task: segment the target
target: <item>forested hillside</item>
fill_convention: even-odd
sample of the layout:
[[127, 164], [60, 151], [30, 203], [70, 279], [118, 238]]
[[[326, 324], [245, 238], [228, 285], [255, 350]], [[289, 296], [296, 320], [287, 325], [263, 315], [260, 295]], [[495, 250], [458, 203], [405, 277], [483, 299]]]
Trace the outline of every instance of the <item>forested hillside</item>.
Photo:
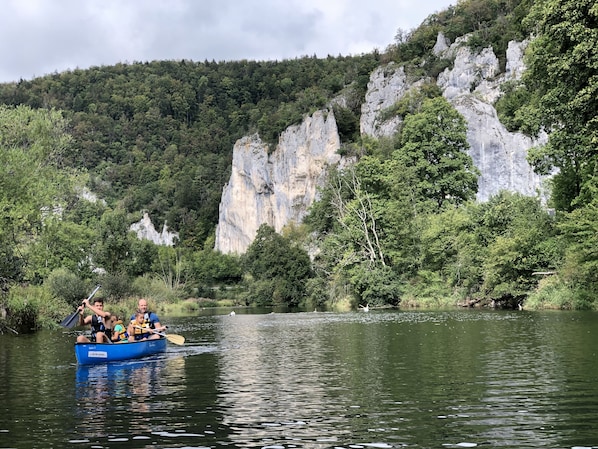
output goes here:
[[391, 44], [383, 56], [376, 53], [350, 57], [339, 56], [322, 59], [307, 57], [284, 61], [248, 61], [228, 62], [156, 61], [79, 69], [25, 81], [0, 85], [0, 104], [60, 110], [69, 121], [69, 132], [73, 137], [73, 147], [63, 156], [65, 165], [86, 170], [90, 173], [89, 188], [112, 206], [119, 202], [129, 213], [146, 209], [158, 227], [167, 219], [171, 227], [178, 230], [185, 244], [201, 247], [215, 226], [219, 199], [224, 184], [228, 178], [233, 143], [242, 136], [258, 131], [262, 139], [275, 145], [279, 135], [287, 126], [299, 123], [303, 115], [322, 107], [342, 92], [348, 108], [337, 108], [336, 113], [342, 139], [346, 142], [359, 142], [358, 125], [360, 109], [370, 72], [382, 62], [393, 60], [433, 75], [449, 62], [435, 60], [430, 53], [440, 30], [451, 40], [473, 31], [475, 36], [469, 42], [474, 46], [494, 45], [498, 54], [503, 55], [508, 41], [524, 36], [520, 25], [521, 11], [527, 11], [518, 1], [477, 0], [465, 2], [431, 17], [419, 28], [410, 32], [398, 31], [396, 44]]
[[[0, 205], [6, 213], [0, 218], [2, 301], [6, 304], [36, 285], [55, 298], [78, 299], [88, 283], [100, 276], [113, 299], [139, 293], [154, 280], [166, 286], [167, 293], [155, 294], [155, 298], [230, 295], [245, 303], [332, 306], [340, 303], [383, 305], [491, 304], [509, 306], [595, 307], [598, 282], [595, 272], [596, 209], [596, 59], [598, 7], [590, 0], [461, 0], [453, 7], [433, 15], [415, 30], [400, 30], [384, 53], [262, 62], [156, 61], [76, 70], [0, 85], [0, 127], [1, 131]], [[453, 62], [436, 58], [431, 52], [440, 31], [451, 40], [468, 34], [466, 45], [478, 50], [489, 46], [503, 59], [508, 41], [533, 37], [526, 60], [529, 68], [521, 82], [508, 85], [496, 106], [505, 125], [532, 135], [542, 130], [550, 131], [550, 143], [533, 151], [529, 159], [540, 173], [559, 171], [553, 182], [552, 215], [535, 199], [504, 193], [484, 204], [475, 204], [476, 171], [467, 155], [464, 121], [431, 84], [395, 105], [389, 113], [402, 115], [403, 127], [393, 139], [369, 140], [359, 135], [360, 108], [371, 70], [390, 61], [403, 65], [410, 77], [433, 79]], [[313, 111], [328, 106], [333, 98], [343, 98], [333, 107], [345, 153], [360, 158], [354, 168], [333, 174], [305, 224], [277, 235], [265, 226], [245, 257], [225, 256], [212, 251], [220, 195], [228, 178], [233, 144], [241, 136], [256, 133], [274, 148], [280, 132]], [[143, 211], [148, 211], [158, 227], [165, 221], [182, 236], [177, 248], [159, 248], [128, 236], [128, 227]], [[84, 186], [102, 201], [91, 202], [79, 199]], [[67, 293], [57, 288], [67, 278], [73, 287]], [[307, 245], [319, 248], [309, 259]], [[229, 286], [223, 294], [216, 286]]]
[[7, 105], [26, 105], [30, 107], [61, 110], [70, 123], [68, 132], [73, 136], [73, 145], [63, 156], [65, 165], [89, 171], [89, 188], [113, 207], [118, 204], [128, 212], [147, 210], [157, 226], [167, 220], [171, 227], [178, 230], [185, 245], [200, 247], [215, 227], [222, 188], [228, 178], [233, 144], [240, 136], [255, 132], [274, 144], [282, 129], [301, 120], [302, 115], [323, 106], [328, 100], [348, 86], [353, 86], [353, 109], [345, 112], [354, 120], [371, 70], [377, 63], [374, 54], [361, 57], [309, 58], [278, 62], [215, 62], [163, 61], [101, 67], [71, 71], [0, 87], [0, 102]]

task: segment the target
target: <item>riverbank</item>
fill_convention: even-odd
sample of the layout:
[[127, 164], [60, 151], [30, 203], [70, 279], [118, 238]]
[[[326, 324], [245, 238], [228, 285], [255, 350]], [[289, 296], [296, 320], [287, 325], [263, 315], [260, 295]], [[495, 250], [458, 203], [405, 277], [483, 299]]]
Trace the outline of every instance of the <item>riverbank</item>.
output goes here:
[[[477, 298], [463, 299], [456, 295], [438, 297], [434, 295], [427, 297], [403, 296], [399, 306], [364, 304], [359, 304], [352, 297], [348, 296], [332, 301], [315, 304], [309, 302], [295, 309], [302, 311], [350, 312], [356, 310], [364, 310], [364, 305], [369, 310], [391, 307], [405, 309], [438, 310], [465, 308], [482, 308], [532, 310], [598, 310], [598, 306], [591, 294], [579, 294], [579, 292], [552, 282], [548, 279], [541, 281], [540, 287], [523, 300], [501, 301], [494, 301], [490, 298]], [[62, 299], [58, 299], [41, 286], [16, 287], [0, 299], [0, 333], [22, 334], [44, 329], [56, 329], [64, 317], [73, 313], [75, 307]], [[231, 311], [255, 306], [239, 299], [181, 298], [174, 291], [151, 291], [147, 288], [143, 295], [129, 297], [115, 301], [107, 301], [106, 310], [127, 318], [137, 307], [137, 302], [140, 297], [146, 298], [151, 309], [164, 316], [174, 317], [194, 315], [203, 310], [210, 309], [226, 309]], [[272, 305], [268, 308], [290, 311], [294, 310], [282, 305]], [[103, 290], [97, 296], [102, 297]]]

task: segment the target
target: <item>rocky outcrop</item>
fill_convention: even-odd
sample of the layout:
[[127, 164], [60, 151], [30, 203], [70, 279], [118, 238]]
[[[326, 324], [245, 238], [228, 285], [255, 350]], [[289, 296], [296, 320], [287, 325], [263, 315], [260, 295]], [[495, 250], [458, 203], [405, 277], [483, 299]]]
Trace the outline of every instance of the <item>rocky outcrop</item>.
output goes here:
[[[317, 195], [317, 187], [325, 178], [325, 168], [342, 160], [337, 153], [340, 145], [334, 114], [321, 111], [305, 119], [301, 125], [292, 127], [284, 132], [275, 151], [269, 155], [267, 147], [256, 135], [240, 139], [234, 147], [231, 178], [224, 189], [220, 206], [215, 248], [224, 253], [243, 253], [252, 242], [260, 225], [266, 222], [278, 231], [291, 221], [300, 222]], [[503, 189], [536, 196], [542, 189], [543, 178], [535, 174], [525, 159], [528, 149], [544, 141], [545, 135], [536, 141], [520, 133], [510, 133], [500, 122], [493, 104], [501, 94], [500, 85], [509, 79], [518, 79], [524, 70], [523, 53], [526, 43], [510, 42], [506, 55], [507, 61], [505, 74], [500, 72], [498, 59], [490, 47], [474, 54], [465, 44], [467, 37], [459, 39], [451, 45], [443, 35], [439, 35], [434, 50], [436, 56], [453, 60], [455, 64], [438, 76], [437, 83], [444, 95], [467, 121], [467, 137], [470, 147], [469, 153], [481, 173], [478, 184], [478, 201], [485, 201]], [[378, 138], [396, 134], [402, 118], [387, 112], [412, 89], [416, 89], [429, 79], [409, 80], [403, 67], [391, 63], [372, 71], [361, 113], [360, 132]]]
[[149, 240], [158, 245], [173, 246], [179, 237], [178, 233], [169, 231], [166, 223], [164, 223], [161, 233], [157, 232], [148, 214], [144, 212], [143, 218], [138, 222], [134, 223], [130, 226], [130, 230], [136, 233], [137, 237], [141, 239]]
[[411, 83], [408, 82], [403, 66], [398, 66], [393, 63], [388, 64], [388, 65], [375, 69], [370, 78], [364, 102], [361, 107], [360, 132], [363, 135], [369, 135], [378, 138], [386, 136], [391, 136], [397, 132], [402, 121], [401, 117], [395, 115], [387, 119], [384, 116], [384, 111], [391, 107], [411, 90], [419, 87], [426, 80], [421, 80]]
[[444, 57], [455, 57], [452, 70], [447, 69], [439, 76], [437, 82], [444, 95], [467, 121], [467, 139], [470, 146], [469, 152], [474, 163], [481, 173], [478, 183], [477, 200], [485, 201], [502, 190], [517, 192], [530, 196], [545, 196], [543, 185], [544, 178], [534, 173], [526, 158], [529, 149], [546, 141], [545, 135], [535, 140], [521, 133], [510, 133], [499, 119], [493, 104], [501, 94], [500, 86], [506, 81], [520, 78], [524, 70], [523, 53], [526, 43], [511, 42], [508, 46], [506, 72], [500, 73], [498, 59], [490, 47], [475, 54], [464, 44], [465, 37], [445, 50]]
[[301, 221], [316, 198], [317, 188], [325, 180], [327, 167], [340, 161], [339, 151], [340, 143], [336, 122], [332, 112], [320, 111], [306, 118], [301, 125], [288, 128], [281, 136], [276, 149], [272, 154], [268, 154], [268, 146], [256, 135], [242, 138], [234, 145], [231, 177], [223, 191], [219, 212], [219, 221], [216, 232], [215, 249], [225, 253], [243, 253], [252, 242], [260, 225], [267, 223], [279, 232], [287, 223]]
[[454, 97], [450, 102], [465, 118], [468, 124], [467, 139], [470, 145], [469, 153], [474, 163], [481, 173], [478, 182], [477, 201], [486, 201], [503, 190], [518, 192], [528, 196], [534, 196], [542, 192], [542, 177], [535, 174], [526, 159], [527, 150], [535, 145], [535, 141], [520, 133], [510, 133], [499, 121], [495, 109], [489, 104], [469, 95]]
[[434, 55], [439, 56], [441, 55], [449, 48], [450, 44], [450, 40], [446, 38], [442, 32], [439, 32], [437, 36], [437, 40], [435, 46], [434, 45], [432, 52], [433, 50]]
[[[520, 133], [510, 133], [500, 122], [493, 104], [501, 94], [500, 85], [508, 80], [519, 78], [524, 70], [523, 53], [526, 43], [510, 42], [507, 52], [506, 73], [500, 73], [498, 59], [490, 47], [474, 54], [465, 44], [468, 37], [461, 38], [448, 47], [445, 37], [439, 34], [434, 51], [440, 57], [455, 60], [452, 69], [447, 69], [439, 75], [437, 82], [445, 97], [463, 116], [467, 123], [467, 137], [470, 148], [469, 153], [480, 172], [477, 199], [484, 202], [503, 189], [529, 195], [543, 194], [543, 178], [535, 174], [526, 160], [527, 151], [533, 146], [543, 143], [547, 137], [534, 140]], [[412, 88], [417, 87], [417, 83], [408, 83], [403, 69], [390, 64], [374, 71], [371, 75], [365, 102], [362, 107], [361, 128], [362, 133], [377, 137], [394, 135], [401, 118], [392, 117], [383, 122], [381, 112], [398, 101]]]

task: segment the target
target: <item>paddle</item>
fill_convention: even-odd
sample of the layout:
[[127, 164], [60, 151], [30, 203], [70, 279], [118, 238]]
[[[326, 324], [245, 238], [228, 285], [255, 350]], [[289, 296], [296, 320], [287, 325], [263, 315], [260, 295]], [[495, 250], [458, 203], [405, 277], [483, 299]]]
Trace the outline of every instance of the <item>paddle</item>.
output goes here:
[[[79, 311], [78, 308], [74, 313], [68, 316], [64, 319], [62, 321], [60, 324], [62, 327], [71, 328], [76, 327], [74, 326], [78, 323], [78, 319]], [[91, 300], [96, 293], [100, 288], [102, 286], [98, 285], [97, 285], [95, 289], [94, 289], [87, 299]]]
[[169, 341], [174, 344], [179, 345], [184, 345], [185, 341], [185, 337], [181, 335], [175, 334], [167, 334], [152, 329], [144, 328], [140, 326], [134, 326], [139, 329], [146, 330], [164, 337]]
[[185, 337], [181, 335], [175, 334], [167, 334], [159, 332], [154, 332], [162, 336], [166, 337], [167, 340], [172, 343], [178, 345], [184, 345], [185, 341]]

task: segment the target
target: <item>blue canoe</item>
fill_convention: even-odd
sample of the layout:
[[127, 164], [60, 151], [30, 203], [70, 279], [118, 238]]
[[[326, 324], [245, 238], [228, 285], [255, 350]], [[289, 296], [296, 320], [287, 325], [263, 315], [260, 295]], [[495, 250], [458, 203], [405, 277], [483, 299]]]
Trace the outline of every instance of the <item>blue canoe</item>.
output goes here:
[[167, 342], [166, 338], [162, 337], [159, 339], [145, 340], [136, 342], [122, 343], [75, 343], [75, 352], [78, 363], [84, 365], [126, 360], [139, 358], [163, 352], [166, 350]]

